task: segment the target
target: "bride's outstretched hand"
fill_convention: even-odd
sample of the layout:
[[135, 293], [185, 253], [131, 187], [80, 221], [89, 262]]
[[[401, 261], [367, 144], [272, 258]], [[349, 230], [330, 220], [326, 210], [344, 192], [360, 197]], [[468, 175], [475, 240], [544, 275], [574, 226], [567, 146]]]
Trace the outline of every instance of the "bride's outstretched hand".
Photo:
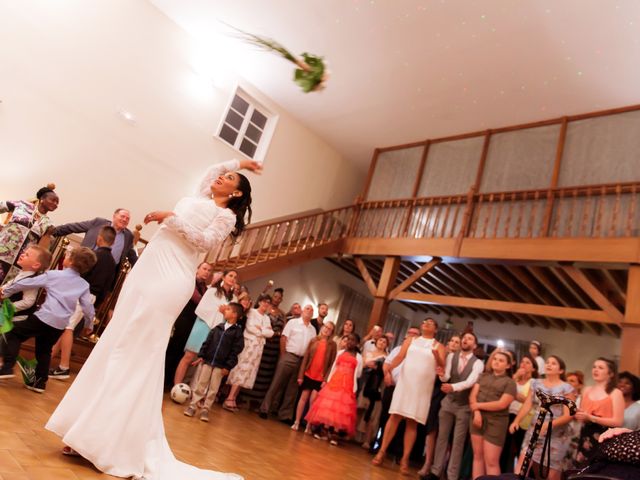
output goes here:
[[144, 218], [144, 223], [147, 224], [156, 221], [160, 224], [167, 218], [176, 214], [171, 211], [154, 211], [147, 214]]
[[262, 163], [252, 160], [241, 160], [240, 163], [240, 169], [245, 169], [257, 174], [261, 174], [262, 172], [263, 167]]

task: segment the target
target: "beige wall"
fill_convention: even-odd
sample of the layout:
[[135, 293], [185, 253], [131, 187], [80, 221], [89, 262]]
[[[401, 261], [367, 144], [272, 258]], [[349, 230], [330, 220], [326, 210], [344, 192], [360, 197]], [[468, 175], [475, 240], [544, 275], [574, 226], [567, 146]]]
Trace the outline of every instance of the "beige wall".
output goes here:
[[[170, 209], [180, 197], [191, 192], [205, 166], [240, 155], [214, 136], [234, 87], [218, 88], [195, 72], [190, 63], [196, 44], [189, 36], [145, 0], [73, 1], [56, 2], [26, 1], [0, 3], [0, 159], [3, 175], [2, 199], [27, 198], [47, 182], [55, 182], [61, 199], [60, 208], [51, 216], [56, 223], [110, 215], [114, 208], [124, 205], [132, 210], [132, 223], [140, 222], [145, 213], [154, 209]], [[240, 84], [280, 117], [266, 160], [263, 176], [251, 179], [254, 187], [254, 220], [261, 220], [314, 208], [328, 208], [349, 204], [361, 188], [363, 175], [316, 135], [246, 83]], [[116, 113], [122, 109], [132, 112], [137, 122], [131, 124]]]

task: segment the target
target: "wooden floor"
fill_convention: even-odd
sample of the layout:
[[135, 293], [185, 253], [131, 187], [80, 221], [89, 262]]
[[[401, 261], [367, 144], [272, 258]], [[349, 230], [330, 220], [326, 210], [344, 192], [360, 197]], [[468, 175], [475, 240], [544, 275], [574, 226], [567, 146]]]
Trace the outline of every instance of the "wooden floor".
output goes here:
[[[202, 468], [234, 472], [242, 475], [248, 480], [288, 479], [299, 480], [308, 479], [381, 480], [401, 477], [397, 466], [388, 461], [383, 468], [370, 466], [371, 456], [358, 445], [352, 444], [336, 447], [305, 434], [291, 431], [289, 427], [275, 420], [262, 420], [254, 413], [243, 411], [234, 414], [215, 406], [211, 413], [209, 424], [182, 415], [183, 407], [174, 403], [165, 395], [164, 407], [164, 420], [169, 442], [177, 458]], [[44, 425], [66, 390], [71, 380], [62, 381], [50, 380], [45, 393], [39, 394], [26, 390], [17, 378], [0, 381], [0, 480], [68, 480], [109, 479], [114, 477], [100, 473], [89, 463], [81, 459], [62, 456], [60, 450], [62, 445], [58, 437], [44, 429]]]

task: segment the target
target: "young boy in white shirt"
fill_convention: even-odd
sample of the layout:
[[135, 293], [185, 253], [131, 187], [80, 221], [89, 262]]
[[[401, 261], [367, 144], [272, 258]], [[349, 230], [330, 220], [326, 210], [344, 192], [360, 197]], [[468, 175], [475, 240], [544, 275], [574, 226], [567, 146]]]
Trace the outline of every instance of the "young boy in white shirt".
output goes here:
[[[43, 272], [49, 267], [52, 256], [48, 250], [35, 244], [27, 247], [20, 256], [17, 263], [22, 269], [20, 273], [11, 281], [6, 283], [2, 288], [6, 288], [21, 280]], [[20, 321], [25, 319], [36, 310], [35, 304], [39, 288], [32, 288], [14, 294], [10, 298], [16, 310], [13, 321]]]

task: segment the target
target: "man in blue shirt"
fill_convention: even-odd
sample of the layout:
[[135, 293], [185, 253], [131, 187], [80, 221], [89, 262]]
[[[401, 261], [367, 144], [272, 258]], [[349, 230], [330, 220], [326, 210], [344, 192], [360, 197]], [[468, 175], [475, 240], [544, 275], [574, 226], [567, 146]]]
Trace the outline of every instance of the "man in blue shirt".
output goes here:
[[97, 217], [91, 220], [81, 222], [64, 224], [56, 227], [52, 235], [58, 237], [65, 236], [72, 233], [86, 233], [80, 245], [94, 249], [96, 248], [96, 241], [101, 228], [106, 225], [112, 226], [116, 231], [116, 237], [111, 249], [116, 265], [120, 268], [126, 258], [133, 267], [137, 259], [137, 255], [134, 249], [134, 237], [132, 232], [127, 228], [130, 221], [130, 213], [127, 209], [119, 208], [115, 210], [111, 221], [105, 218]]
[[68, 324], [69, 318], [76, 308], [78, 301], [84, 313], [85, 325], [85, 333], [90, 334], [93, 326], [94, 308], [90, 300], [89, 283], [80, 276], [89, 271], [96, 264], [96, 255], [90, 248], [78, 247], [69, 252], [63, 262], [64, 269], [49, 271], [41, 275], [20, 280], [0, 290], [0, 299], [9, 297], [17, 292], [32, 288], [44, 288], [47, 292], [46, 300], [40, 308], [26, 319], [15, 323], [13, 329], [0, 338], [0, 346], [4, 359], [4, 364], [0, 370], [0, 379], [14, 377], [13, 370], [21, 344], [31, 337], [35, 337], [35, 352], [37, 363], [34, 379], [26, 383], [27, 388], [38, 393], [43, 393], [46, 385], [51, 357], [51, 350]]

